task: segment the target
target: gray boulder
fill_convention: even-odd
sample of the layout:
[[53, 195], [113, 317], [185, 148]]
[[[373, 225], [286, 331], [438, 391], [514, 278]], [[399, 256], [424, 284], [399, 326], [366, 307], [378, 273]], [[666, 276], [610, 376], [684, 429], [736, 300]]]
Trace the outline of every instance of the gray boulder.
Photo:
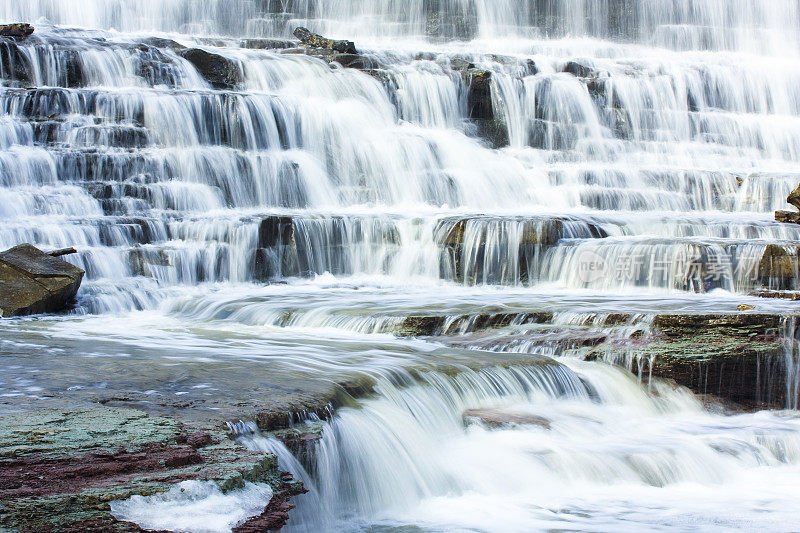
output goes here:
[[42, 313], [50, 313], [63, 310], [78, 291], [84, 274], [83, 270], [58, 258], [48, 254], [29, 244], [24, 244], [0, 253], [0, 317], [8, 317]]

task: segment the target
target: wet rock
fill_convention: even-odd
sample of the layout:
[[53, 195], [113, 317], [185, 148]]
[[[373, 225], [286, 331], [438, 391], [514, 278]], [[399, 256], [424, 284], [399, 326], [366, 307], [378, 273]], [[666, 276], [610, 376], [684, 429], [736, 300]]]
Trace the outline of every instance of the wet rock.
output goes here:
[[[312, 464], [315, 459], [315, 454], [318, 444], [322, 438], [322, 434], [326, 424], [320, 420], [307, 420], [304, 422], [293, 426], [289, 428], [282, 429], [271, 432], [272, 436], [281, 441], [292, 454], [296, 458], [303, 464]], [[353, 394], [359, 397], [365, 396], [363, 394]], [[374, 391], [374, 386], [369, 391]]]
[[331, 55], [328, 62], [337, 63], [343, 67], [360, 70], [371, 69], [375, 66], [369, 59], [357, 54], [348, 54], [340, 53]]
[[783, 299], [795, 301], [800, 301], [800, 291], [788, 291], [766, 290], [756, 290], [750, 292], [748, 295], [763, 298], [768, 298]]
[[283, 216], [273, 216], [263, 219], [259, 227], [259, 248], [269, 248], [281, 245], [290, 245], [294, 237], [294, 228], [292, 218]]
[[283, 53], [288, 54], [302, 54], [322, 60], [328, 63], [333, 67], [337, 65], [343, 67], [364, 71], [369, 74], [377, 77], [373, 71], [380, 66], [376, 60], [356, 53], [342, 53], [332, 49], [324, 48], [302, 47], [304, 48], [292, 48], [284, 50]]
[[599, 72], [591, 66], [577, 61], [569, 61], [562, 70], [562, 72], [571, 74], [580, 78], [595, 78], [599, 76]]
[[[671, 380], [699, 394], [712, 394], [727, 401], [731, 401], [749, 408], [784, 408], [786, 397], [783, 335], [783, 320], [781, 316], [761, 313], [743, 313], [731, 315], [658, 315], [653, 322], [654, 337], [636, 341], [636, 345], [631, 347], [644, 364], [631, 368], [636, 373]], [[606, 346], [602, 350], [619, 353], [620, 346]]]
[[791, 205], [795, 207], [800, 211], [800, 184], [798, 187], [793, 190], [787, 198], [787, 202]]
[[490, 71], [474, 68], [473, 64], [469, 64], [461, 71], [468, 91], [467, 95], [468, 117], [476, 124], [479, 136], [487, 140], [496, 148], [507, 146], [509, 142], [507, 128], [502, 118], [495, 114], [492, 95], [492, 75]]
[[478, 420], [490, 428], [498, 428], [511, 425], [535, 425], [548, 430], [551, 429], [551, 423], [547, 418], [529, 414], [523, 414], [505, 411], [498, 409], [473, 409], [465, 412], [463, 416], [467, 421], [472, 420]]
[[203, 77], [216, 88], [223, 89], [228, 89], [233, 88], [241, 83], [242, 79], [242, 74], [238, 64], [234, 61], [217, 54], [212, 53], [198, 48], [191, 48], [181, 52], [182, 57], [191, 62]]
[[295, 43], [289, 40], [260, 38], [254, 39], [245, 39], [241, 41], [240, 45], [242, 48], [262, 50], [267, 50], [286, 49], [294, 47]]
[[289, 512], [296, 507], [290, 502], [291, 497], [309, 492], [300, 484], [294, 482], [291, 474], [284, 472], [281, 476], [281, 482], [273, 487], [273, 496], [262, 514], [249, 520], [233, 529], [233, 533], [263, 533], [269, 531], [276, 531], [285, 526], [290, 517]]
[[653, 325], [656, 329], [667, 336], [674, 337], [691, 336], [703, 330], [714, 331], [722, 331], [729, 335], [736, 337], [748, 338], [754, 335], [762, 334], [768, 330], [775, 330], [781, 326], [781, 317], [773, 314], [745, 314], [721, 315], [659, 315], [654, 318]]
[[171, 39], [162, 38], [158, 37], [148, 37], [142, 41], [143, 44], [157, 48], [166, 49], [170, 49], [176, 51], [181, 51], [186, 50], [187, 47]]
[[29, 244], [24, 244], [0, 253], [0, 316], [7, 317], [43, 313], [53, 313], [63, 310], [75, 296], [83, 278], [84, 271], [60, 259], [49, 255]]
[[778, 290], [795, 289], [796, 282], [798, 274], [798, 249], [793, 246], [784, 246], [771, 244], [766, 247], [759, 265], [758, 272], [758, 278], [764, 287], [771, 290]]
[[[775, 212], [775, 221], [786, 223], [800, 223], [800, 213], [791, 211], [780, 210]], [[789, 194], [787, 198], [788, 203], [800, 210], [800, 185]]]
[[276, 497], [267, 510], [287, 504], [290, 497], [304, 492], [303, 485], [279, 470], [276, 456], [246, 450], [218, 431], [206, 429], [189, 434], [213, 436], [212, 441], [197, 450], [185, 441], [185, 428], [178, 422], [162, 417], [151, 417], [137, 410], [102, 407], [80, 409], [32, 411], [4, 417], [0, 423], [0, 497], [4, 505], [0, 517], [0, 530], [29, 531], [141, 531], [136, 525], [116, 522], [111, 514], [109, 502], [137, 495], [147, 496], [167, 491], [177, 483], [187, 480], [214, 481], [224, 491], [243, 487], [245, 481], [270, 484]]
[[32, 25], [25, 23], [14, 23], [16, 24], [0, 25], [0, 37], [25, 38], [34, 33], [34, 28]]
[[293, 33], [305, 46], [315, 48], [328, 49], [345, 54], [358, 54], [355, 44], [351, 41], [343, 40], [335, 40], [329, 39], [317, 34], [315, 34], [306, 28], [302, 27], [297, 27]]
[[306, 395], [295, 398], [288, 402], [275, 402], [267, 408], [259, 410], [255, 416], [256, 424], [261, 431], [269, 432], [288, 428], [297, 422], [298, 414], [309, 416], [323, 420], [329, 419], [331, 414], [330, 408], [339, 406], [343, 403], [339, 396], [342, 391], [337, 387], [332, 396], [325, 398]]
[[494, 119], [494, 112], [492, 102], [492, 72], [485, 70], [471, 68], [466, 70], [466, 79], [469, 90], [468, 95], [468, 116], [472, 119]]
[[800, 213], [788, 211], [784, 211], [780, 210], [775, 212], [775, 220], [779, 222], [785, 223], [789, 223], [800, 224]]
[[403, 322], [399, 332], [400, 336], [431, 336], [438, 333], [444, 325], [445, 317], [441, 316], [432, 316], [428, 317], [420, 316], [411, 316], [406, 318]]
[[19, 46], [14, 40], [0, 40], [0, 73], [3, 79], [16, 82], [21, 85], [30, 83], [32, 76], [32, 66], [29, 59], [26, 54], [21, 53]]

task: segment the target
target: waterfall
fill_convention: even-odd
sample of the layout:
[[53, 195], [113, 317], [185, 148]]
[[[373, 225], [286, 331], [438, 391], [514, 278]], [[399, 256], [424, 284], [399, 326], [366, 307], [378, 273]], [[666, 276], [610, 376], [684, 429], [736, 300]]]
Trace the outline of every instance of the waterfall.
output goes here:
[[[381, 381], [375, 398], [362, 401], [357, 409], [346, 408], [323, 427], [320, 441], [309, 445], [308, 463], [303, 465], [279, 442], [247, 427], [239, 438], [248, 448], [276, 452], [284, 466], [315, 488], [314, 497], [298, 497], [299, 509], [288, 531], [354, 531], [407, 522], [426, 530], [458, 529], [476, 523], [483, 531], [498, 528], [509, 531], [545, 529], [554, 523], [554, 509], [580, 515], [569, 520], [575, 525], [601, 524], [599, 530], [653, 526], [666, 516], [666, 508], [650, 509], [651, 515], [630, 512], [656, 488], [697, 484], [727, 494], [740, 489], [738, 472], [753, 465], [796, 465], [800, 457], [800, 425], [774, 439], [762, 437], [761, 431], [778, 422], [762, 415], [742, 415], [726, 420], [708, 414], [689, 393], [654, 382], [659, 394], [653, 398], [627, 373], [600, 365], [571, 363], [566, 367], [493, 368], [451, 376], [428, 372], [418, 380]], [[754, 519], [752, 503], [745, 496], [743, 510], [728, 523], [720, 513], [709, 513], [711, 524], [743, 525]], [[663, 441], [663, 427], [649, 421], [661, 417], [683, 428], [681, 435]], [[701, 437], [696, 431], [708, 423], [721, 424], [713, 438]], [[772, 527], [785, 528], [787, 515], [770, 520]], [[675, 513], [698, 512], [690, 503], [684, 502]], [[491, 504], [477, 504], [485, 515], [479, 518], [469, 508], [480, 500]], [[748, 478], [761, 491], [769, 480]], [[671, 493], [660, 493], [672, 503]], [[616, 484], [620, 489], [604, 493]]]
[[783, 340], [785, 356], [784, 369], [786, 376], [786, 408], [796, 410], [800, 407], [800, 341], [798, 341], [798, 335], [797, 320], [795, 316], [785, 319], [783, 327]]
[[[599, 290], [707, 292], [716, 289], [743, 293], [758, 288], [796, 289], [798, 228], [769, 221], [797, 179], [798, 103], [792, 55], [768, 62], [755, 55], [733, 58], [725, 50], [698, 55], [666, 50], [659, 55], [623, 32], [587, 60], [575, 55], [580, 42], [562, 37], [556, 50], [541, 36], [524, 41], [536, 64], [533, 72], [525, 56], [466, 53], [460, 44], [414, 42], [417, 4], [408, 13], [389, 2], [275, 3], [246, 17], [294, 15], [332, 22], [351, 12], [353, 20], [395, 20], [406, 43], [434, 48], [432, 52], [366, 50], [382, 74], [331, 67], [314, 57], [239, 47], [240, 41], [197, 42], [192, 35], [177, 36], [178, 42], [109, 31], [131, 6], [118, 1], [89, 9], [99, 30], [69, 30], [45, 25], [26, 42], [7, 44], [2, 98], [0, 190], [3, 199], [0, 247], [27, 241], [47, 247], [77, 246], [89, 280], [82, 292], [84, 308], [92, 312], [159, 301], [159, 288], [218, 281], [241, 282], [329, 273], [453, 281], [465, 284], [540, 285]], [[734, 25], [740, 8], [752, 9], [759, 29], [788, 24], [790, 16], [779, 19], [761, 2], [726, 2], [719, 6], [731, 19], [682, 7], [668, 13], [649, 3], [627, 3], [635, 18], [679, 26], [683, 17], [712, 17], [707, 24]], [[511, 146], [492, 150], [470, 117], [468, 80], [457, 70], [464, 60], [492, 74], [490, 104]], [[230, 61], [240, 81], [233, 88], [215, 89], [183, 55], [181, 46], [199, 46]], [[175, 29], [181, 17], [214, 18], [215, 3], [200, 12], [177, 0], [149, 3], [124, 19], [146, 30], [155, 18]], [[482, 36], [521, 7], [514, 3], [440, 2], [441, 14], [479, 13]], [[0, 6], [5, 18], [24, 16], [66, 24], [72, 11], [57, 3], [37, 2]], [[258, 240], [258, 227], [281, 216], [293, 227], [284, 243]], [[583, 8], [567, 12], [543, 4], [547, 19], [573, 20]], [[113, 283], [133, 296], [127, 303], [105, 301]], [[588, 280], [582, 272], [591, 257], [604, 271]], [[536, 23], [543, 13], [528, 13], [513, 24]], [[595, 16], [613, 18], [608, 5]]]
[[[74, 246], [78, 253], [64, 258], [87, 271], [74, 310], [54, 318], [3, 322], [3, 340], [12, 351], [64, 342], [79, 354], [160, 369], [186, 363], [264, 365], [252, 373], [273, 389], [306, 397], [350, 379], [376, 381], [375, 390], [333, 412], [306, 457], [296, 457], [275, 437], [245, 425], [236, 429], [243, 444], [273, 453], [311, 489], [292, 516], [293, 530], [495, 530], [790, 529], [798, 469], [800, 374], [796, 300], [755, 298], [767, 292], [790, 297], [800, 289], [800, 225], [775, 221], [800, 178], [800, 6], [793, 0], [0, 0], [0, 22], [31, 22], [36, 32], [24, 39], [0, 38], [0, 251], [27, 242], [46, 251]], [[747, 314], [752, 303], [758, 314], [783, 316], [783, 359], [776, 373], [785, 382], [787, 412], [712, 413], [687, 391], [650, 376], [654, 359], [624, 345], [587, 363], [579, 359], [610, 330], [611, 315], [626, 317], [612, 332], [626, 343], [651, 334], [657, 314]], [[354, 40], [357, 55], [304, 47], [292, 37], [298, 25], [330, 38]], [[17, 390], [11, 377], [0, 388], [13, 399], [36, 391]], [[207, 486], [192, 486], [198, 495], [219, 496]]]

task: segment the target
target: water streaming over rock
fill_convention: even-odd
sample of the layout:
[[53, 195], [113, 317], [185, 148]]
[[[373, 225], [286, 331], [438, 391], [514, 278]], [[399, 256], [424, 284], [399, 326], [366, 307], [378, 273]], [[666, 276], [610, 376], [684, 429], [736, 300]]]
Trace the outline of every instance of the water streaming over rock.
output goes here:
[[[46, 249], [75, 246], [80, 254], [68, 259], [87, 271], [72, 326], [89, 340], [105, 333], [132, 346], [170, 345], [232, 357], [262, 357], [292, 369], [326, 374], [341, 366], [373, 375], [443, 357], [439, 342], [395, 339], [410, 314], [445, 316], [434, 335], [466, 336], [491, 313], [517, 313], [510, 325], [537, 325], [530, 302], [557, 313], [544, 321], [578, 329], [595, 311], [632, 313], [627, 336], [649, 328], [648, 318], [667, 308], [677, 312], [730, 311], [753, 289], [800, 290], [800, 225], [776, 223], [773, 215], [800, 180], [800, 9], [796, 0], [439, 0], [0, 0], [0, 21], [34, 21], [37, 30], [29, 39], [0, 41], [0, 250], [26, 241]], [[599, 365], [596, 371], [573, 362], [558, 370], [488, 369], [449, 376], [433, 372], [403, 383], [385, 380], [359, 410], [345, 410], [327, 425], [307, 481], [318, 489], [313, 505], [301, 506], [302, 527], [417, 524], [433, 529], [527, 530], [569, 527], [618, 531], [623, 525], [609, 507], [623, 508], [636, 528], [703, 523], [710, 530], [757, 525], [784, 530], [792, 515], [781, 507], [797, 459], [796, 424], [790, 415], [711, 416], [686, 395]], [[454, 340], [474, 349], [562, 356], [564, 342], [533, 328], [502, 339]], [[290, 35], [299, 24], [331, 37], [355, 40], [360, 55], [330, 55], [298, 49]], [[666, 509], [707, 482], [723, 488], [718, 500], [745, 506], [734, 519], [688, 504], [683, 515]], [[463, 418], [465, 410], [513, 408], [548, 419], [548, 425], [492, 428]], [[787, 403], [797, 409], [798, 354], [795, 319], [785, 320]], [[767, 495], [769, 516], [760, 522], [736, 491], [750, 481]], [[669, 502], [648, 517], [646, 501], [624, 495], [626, 489]], [[647, 363], [621, 350], [614, 361], [646, 373]], [[771, 487], [753, 468], [772, 468], [780, 482]], [[795, 310], [788, 301], [769, 307], [782, 315]], [[645, 428], [635, 442], [623, 441], [637, 424]], [[110, 318], [122, 316], [129, 328], [111, 326]], [[233, 331], [242, 344], [217, 341]], [[332, 521], [315, 523], [315, 506]], [[58, 322], [41, 330], [65, 335]], [[565, 499], [572, 490], [582, 495], [575, 505]]]
[[[363, 402], [359, 409], [342, 409], [334, 420], [323, 427], [320, 441], [311, 444], [305, 467], [277, 440], [260, 436], [252, 426], [239, 427], [240, 441], [250, 448], [272, 451], [313, 490], [313, 496], [298, 498], [299, 511], [288, 531], [360, 531], [411, 523], [425, 530], [545, 531], [559, 524], [572, 530], [633, 531], [689, 520], [700, 531], [735, 530], [761, 524], [771, 529], [784, 530], [793, 522], [793, 513], [762, 507], [753, 492], [763, 494], [777, 477], [748, 475], [755, 465], [780, 469], [781, 485], [797, 470], [800, 457], [800, 427], [793, 418], [788, 427], [780, 416], [765, 413], [724, 418], [709, 414], [687, 391], [656, 383], [654, 398], [629, 375], [616, 368], [573, 362], [567, 367], [529, 367], [491, 368], [448, 376], [433, 372], [406, 382], [380, 382], [379, 397]], [[709, 490], [728, 503], [735, 500], [738, 510], [714, 509]], [[683, 494], [703, 494], [703, 504], [683, 498]], [[785, 429], [778, 435], [769, 435], [771, 426]], [[658, 504], [650, 499], [658, 493]]]

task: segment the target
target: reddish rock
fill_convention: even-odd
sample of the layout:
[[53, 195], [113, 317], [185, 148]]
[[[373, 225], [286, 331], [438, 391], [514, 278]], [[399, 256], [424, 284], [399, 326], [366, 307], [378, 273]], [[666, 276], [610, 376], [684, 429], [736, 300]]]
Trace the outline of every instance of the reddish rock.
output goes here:
[[290, 483], [294, 478], [289, 472], [282, 472], [281, 477], [282, 481], [262, 514], [249, 520], [233, 529], [233, 533], [264, 533], [268, 531], [277, 531], [284, 527], [289, 519], [289, 512], [296, 507], [290, 502], [290, 498], [308, 492], [307, 490], [296, 484]]
[[198, 449], [209, 445], [213, 443], [212, 436], [205, 432], [199, 431], [188, 436], [186, 441], [188, 445], [193, 448]]
[[159, 472], [192, 464], [202, 463], [203, 459], [193, 448], [186, 446], [169, 446], [158, 443], [151, 443], [139, 450], [132, 452], [121, 450], [113, 452], [90, 453], [79, 457], [57, 458], [34, 455], [0, 461], [0, 500], [7, 501], [23, 498], [40, 497], [69, 493], [75, 493], [90, 487], [106, 486], [113, 483], [123, 476], [133, 473]]

